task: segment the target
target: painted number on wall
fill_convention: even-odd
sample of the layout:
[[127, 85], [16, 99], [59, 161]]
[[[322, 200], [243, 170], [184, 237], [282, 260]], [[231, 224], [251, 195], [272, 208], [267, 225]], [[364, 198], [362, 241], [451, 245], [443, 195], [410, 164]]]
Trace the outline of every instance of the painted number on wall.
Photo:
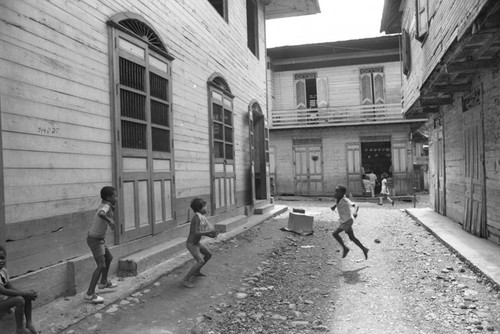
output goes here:
[[55, 135], [59, 134], [60, 130], [60, 128], [50, 127], [38, 127], [38, 133], [44, 135]]

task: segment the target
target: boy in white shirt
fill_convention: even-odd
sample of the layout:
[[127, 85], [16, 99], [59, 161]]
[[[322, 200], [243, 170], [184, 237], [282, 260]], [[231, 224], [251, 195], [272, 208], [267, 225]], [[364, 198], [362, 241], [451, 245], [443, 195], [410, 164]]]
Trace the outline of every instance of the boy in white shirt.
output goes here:
[[[369, 249], [362, 245], [362, 244], [354, 235], [352, 226], [355, 218], [357, 217], [357, 213], [359, 209], [358, 205], [350, 201], [345, 195], [347, 190], [345, 186], [340, 185], [335, 189], [335, 193], [336, 203], [331, 208], [332, 212], [337, 208], [339, 216], [340, 225], [332, 234], [335, 239], [339, 242], [343, 249], [343, 253], [342, 258], [345, 258], [350, 250], [344, 243], [342, 239], [339, 234], [343, 231], [348, 235], [350, 240], [356, 244], [363, 252], [365, 259], [368, 259], [368, 253]], [[351, 210], [351, 207], [355, 207], [355, 211], [354, 214]]]

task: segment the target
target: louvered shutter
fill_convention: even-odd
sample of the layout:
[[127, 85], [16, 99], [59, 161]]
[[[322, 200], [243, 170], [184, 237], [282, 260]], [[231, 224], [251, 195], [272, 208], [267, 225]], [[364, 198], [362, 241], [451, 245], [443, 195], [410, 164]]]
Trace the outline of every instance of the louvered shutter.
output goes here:
[[373, 73], [374, 93], [374, 104], [384, 104], [385, 102], [384, 72], [377, 72]]
[[368, 105], [373, 104], [372, 87], [372, 82], [371, 73], [362, 73], [360, 77], [361, 89], [361, 104], [364, 105]]
[[296, 105], [296, 109], [305, 109], [306, 107], [306, 94], [305, 79], [300, 79], [295, 81], [295, 89]]
[[319, 108], [326, 108], [328, 105], [328, 85], [327, 78], [325, 77], [321, 77], [316, 79], [317, 93], [317, 104]]

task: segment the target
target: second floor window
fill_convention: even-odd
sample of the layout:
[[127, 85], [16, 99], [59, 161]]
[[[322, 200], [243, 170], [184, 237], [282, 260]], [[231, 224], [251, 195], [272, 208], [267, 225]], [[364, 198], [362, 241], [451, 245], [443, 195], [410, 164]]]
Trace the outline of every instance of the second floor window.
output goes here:
[[428, 5], [427, 0], [415, 0], [416, 16], [416, 23], [417, 28], [416, 35], [416, 39], [422, 42], [425, 38], [427, 34], [428, 30]]
[[228, 12], [227, 7], [227, 0], [209, 0], [209, 1], [215, 9], [220, 15], [222, 17], [227, 21], [228, 21], [228, 17], [227, 12]]
[[295, 101], [296, 109], [310, 109], [327, 107], [328, 103], [328, 92], [327, 77], [318, 77], [316, 73], [298, 73], [294, 75], [295, 95]]
[[258, 56], [258, 10], [257, 3], [253, 0], [246, 0], [247, 14], [247, 43], [248, 47], [252, 53], [256, 56]]
[[373, 68], [366, 68], [360, 69], [360, 79], [361, 101], [361, 105], [381, 104], [385, 104], [385, 88], [384, 71], [383, 67], [375, 67]]

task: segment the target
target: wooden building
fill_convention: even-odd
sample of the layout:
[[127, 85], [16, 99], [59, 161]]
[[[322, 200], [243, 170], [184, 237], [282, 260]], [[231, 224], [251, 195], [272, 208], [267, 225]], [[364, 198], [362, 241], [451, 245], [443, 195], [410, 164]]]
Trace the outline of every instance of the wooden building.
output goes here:
[[427, 116], [430, 131], [429, 156], [430, 192], [435, 211], [454, 220], [468, 232], [500, 244], [500, 140], [500, 74], [500, 2], [495, 0], [417, 1], [385, 0], [381, 31], [388, 33], [401, 33], [403, 37], [403, 111], [406, 117]]
[[362, 178], [363, 171], [373, 170], [378, 177], [384, 172], [392, 172], [397, 196], [413, 193], [413, 162], [411, 132], [419, 128], [425, 119], [404, 119], [401, 113], [401, 69], [399, 44], [400, 35], [354, 40], [273, 48], [268, 50], [270, 88], [268, 102], [270, 112], [271, 166], [272, 187], [274, 194], [302, 195], [309, 196], [332, 195], [337, 184], [345, 184], [352, 195], [363, 195]]
[[119, 259], [139, 251], [187, 236], [189, 204], [194, 197], [202, 197], [207, 201], [212, 222], [216, 223], [234, 217], [252, 215], [256, 206], [270, 203], [268, 146], [265, 19], [319, 13], [318, 0], [270, 1], [266, 0], [132, 1], [105, 0], [49, 1], [5, 0], [0, 4], [0, 78], [1, 144], [0, 179], [1, 185], [0, 243], [7, 247], [9, 272], [25, 287], [44, 285], [38, 303], [85, 289], [94, 265], [85, 241], [88, 226], [100, 201], [99, 192], [102, 186], [113, 185], [118, 189], [118, 227], [115, 232], [110, 231], [106, 239], [115, 257], [111, 273], [117, 273]]

